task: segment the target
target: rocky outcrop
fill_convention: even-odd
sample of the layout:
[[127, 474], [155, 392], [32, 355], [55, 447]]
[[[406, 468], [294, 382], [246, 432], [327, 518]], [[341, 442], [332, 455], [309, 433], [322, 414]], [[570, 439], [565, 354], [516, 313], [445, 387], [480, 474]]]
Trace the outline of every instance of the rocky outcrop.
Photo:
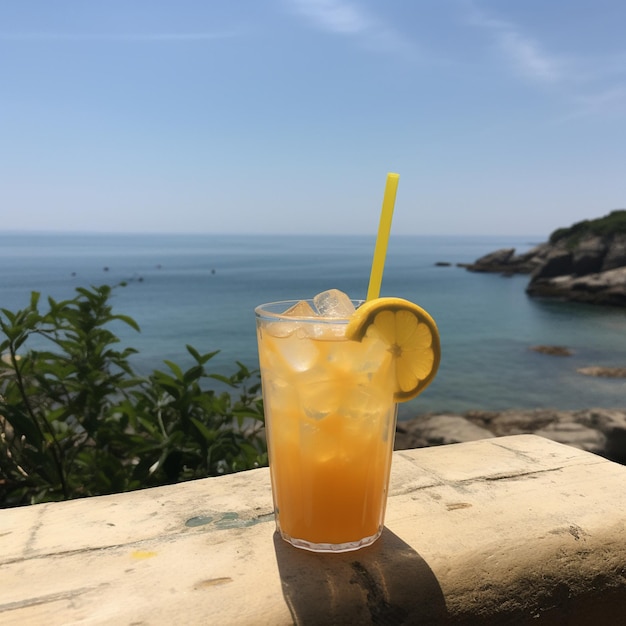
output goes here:
[[440, 415], [426, 415], [407, 422], [398, 422], [396, 436], [396, 449], [402, 449], [440, 445], [477, 440], [494, 437], [495, 435], [485, 428], [472, 422], [462, 415], [444, 414]]
[[540, 345], [536, 346], [531, 346], [529, 349], [536, 352], [553, 356], [570, 356], [573, 354], [572, 350], [566, 347], [562, 346]]
[[616, 269], [580, 276], [572, 274], [550, 278], [533, 278], [527, 286], [527, 293], [532, 296], [547, 297], [555, 297], [580, 302], [618, 306], [626, 306], [626, 266]]
[[481, 257], [471, 264], [464, 265], [469, 271], [480, 272], [493, 272], [507, 274], [529, 274], [538, 269], [543, 263], [549, 252], [549, 248], [548, 244], [542, 244], [532, 249], [526, 253], [516, 256], [514, 248], [501, 249], [493, 252]]
[[626, 378], [626, 368], [614, 367], [591, 366], [577, 369], [577, 372], [587, 376], [613, 378]]
[[462, 414], [431, 414], [417, 417], [411, 420], [398, 422], [396, 433], [396, 450], [463, 442], [514, 434], [534, 434], [587, 451], [595, 453], [614, 461], [626, 464], [626, 409], [591, 409], [575, 411], [564, 411], [548, 409], [525, 409], [521, 410], [491, 411], [469, 411]]
[[626, 306], [626, 210], [619, 210], [597, 220], [578, 223], [568, 229], [560, 229], [552, 234], [549, 242], [541, 244], [524, 254], [516, 255], [513, 248], [501, 249], [477, 259], [473, 264], [465, 265], [468, 270], [476, 272], [497, 272], [506, 275], [521, 273], [531, 275], [527, 290], [528, 295], [542, 297], [554, 297], [581, 302], [619, 306]]

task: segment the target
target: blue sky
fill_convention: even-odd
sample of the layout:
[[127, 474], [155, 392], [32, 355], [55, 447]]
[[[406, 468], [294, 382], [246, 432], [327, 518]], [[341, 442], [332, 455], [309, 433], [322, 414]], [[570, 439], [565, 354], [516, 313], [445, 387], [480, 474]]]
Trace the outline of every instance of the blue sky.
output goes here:
[[626, 4], [620, 0], [171, 0], [0, 0], [0, 206], [3, 230], [370, 234], [376, 231], [387, 171], [401, 174], [392, 233], [413, 234], [548, 234], [555, 228], [626, 206]]

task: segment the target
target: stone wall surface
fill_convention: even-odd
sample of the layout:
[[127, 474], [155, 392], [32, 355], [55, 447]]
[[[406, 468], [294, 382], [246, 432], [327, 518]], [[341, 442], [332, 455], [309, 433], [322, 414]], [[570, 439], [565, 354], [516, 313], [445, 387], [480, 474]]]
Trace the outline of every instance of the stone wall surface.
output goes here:
[[0, 510], [0, 622], [3, 626], [130, 625], [214, 624], [219, 626], [394, 624], [493, 626], [507, 624], [577, 626], [622, 624], [626, 597], [626, 467], [581, 450], [532, 435], [516, 435], [394, 453], [385, 527], [381, 538], [367, 549], [339, 554], [318, 554], [296, 549], [275, 535], [268, 468], [128, 493]]

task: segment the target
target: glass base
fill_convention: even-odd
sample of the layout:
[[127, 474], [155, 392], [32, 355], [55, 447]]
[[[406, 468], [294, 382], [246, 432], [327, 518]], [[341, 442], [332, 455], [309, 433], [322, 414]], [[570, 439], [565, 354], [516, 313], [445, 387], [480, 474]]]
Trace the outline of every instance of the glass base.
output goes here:
[[381, 526], [377, 533], [359, 540], [355, 541], [336, 544], [334, 543], [315, 543], [302, 539], [291, 537], [279, 529], [278, 532], [285, 541], [298, 548], [314, 552], [325, 553], [338, 553], [354, 551], [372, 545], [382, 534], [383, 527]]

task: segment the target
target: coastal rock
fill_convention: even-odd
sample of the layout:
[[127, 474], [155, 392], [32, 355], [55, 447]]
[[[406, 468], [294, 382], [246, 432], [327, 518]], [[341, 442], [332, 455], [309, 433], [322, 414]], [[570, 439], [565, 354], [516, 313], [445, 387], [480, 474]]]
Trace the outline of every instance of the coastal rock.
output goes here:
[[562, 421], [557, 421], [550, 424], [546, 428], [535, 431], [536, 435], [590, 452], [598, 454], [602, 454], [606, 447], [606, 437], [601, 431], [587, 427], [580, 423], [575, 421], [566, 420]]
[[524, 434], [536, 431], [546, 427], [559, 418], [560, 412], [548, 409], [535, 409], [529, 410], [481, 411], [476, 410], [465, 413], [465, 417], [473, 423], [485, 428], [497, 436], [504, 436], [508, 434]]
[[[603, 264], [609, 245], [607, 239], [597, 236], [590, 236], [581, 241], [572, 254], [572, 273], [579, 276], [599, 272], [602, 270]], [[566, 271], [562, 273], [570, 273]]]
[[577, 372], [589, 376], [615, 378], [626, 378], [626, 368], [618, 368], [595, 366], [588, 367], [577, 369]]
[[472, 264], [459, 264], [459, 266], [464, 267], [470, 271], [477, 272], [492, 272], [501, 273], [505, 275], [518, 274], [529, 274], [536, 270], [544, 261], [549, 251], [544, 243], [534, 248], [528, 252], [517, 256], [514, 248], [509, 248], [501, 249], [483, 256], [478, 259]]
[[515, 256], [515, 248], [501, 249], [479, 258], [472, 264], [464, 265], [471, 272], [494, 272], [510, 275], [517, 273], [526, 273], [532, 275], [526, 290], [529, 296], [542, 297], [554, 297], [574, 301], [603, 305], [626, 306], [626, 210], [617, 210], [602, 218], [580, 222], [568, 228], [559, 229], [552, 233], [548, 242], [539, 245], [525, 254]]
[[398, 423], [396, 434], [396, 450], [469, 441], [477, 439], [519, 434], [536, 434], [552, 440], [597, 454], [626, 465], [626, 409], [590, 409], [575, 411], [563, 411], [551, 409], [533, 409], [515, 410], [501, 411], [469, 411], [462, 414], [429, 414]]
[[530, 296], [557, 297], [569, 300], [594, 304], [600, 304], [618, 306], [626, 306], [626, 267], [614, 269], [584, 276], [568, 275], [551, 278], [532, 279], [526, 290]]
[[572, 273], [573, 269], [573, 257], [572, 253], [566, 250], [558, 249], [554, 249], [546, 256], [542, 263], [535, 270], [532, 275], [533, 280], [550, 278]]
[[510, 262], [513, 257], [515, 252], [515, 248], [509, 248], [505, 249], [501, 249], [481, 257], [475, 261], [474, 265], [470, 266], [471, 271], [502, 271], [502, 268], [509, 266]]
[[614, 237], [611, 245], [604, 257], [603, 263], [601, 271], [606, 271], [626, 266], [626, 234], [619, 234]]
[[533, 351], [554, 356], [570, 356], [574, 353], [568, 348], [563, 346], [541, 345], [531, 346], [529, 349]]
[[575, 247], [571, 248], [571, 244], [566, 241], [559, 242], [554, 245], [532, 273], [531, 282], [556, 277], [570, 275], [574, 277], [581, 277], [604, 272], [626, 266], [626, 260], [623, 254], [624, 244], [621, 236], [609, 237], [587, 236], [579, 240]]
[[592, 409], [584, 413], [581, 422], [592, 428], [598, 429], [606, 436], [606, 440], [604, 454], [607, 458], [626, 464], [626, 411], [603, 409]]
[[396, 440], [396, 449], [404, 449], [464, 442], [494, 437], [490, 431], [469, 421], [460, 415], [434, 415], [407, 422], [399, 422], [397, 428], [403, 447], [398, 448], [398, 433]]

